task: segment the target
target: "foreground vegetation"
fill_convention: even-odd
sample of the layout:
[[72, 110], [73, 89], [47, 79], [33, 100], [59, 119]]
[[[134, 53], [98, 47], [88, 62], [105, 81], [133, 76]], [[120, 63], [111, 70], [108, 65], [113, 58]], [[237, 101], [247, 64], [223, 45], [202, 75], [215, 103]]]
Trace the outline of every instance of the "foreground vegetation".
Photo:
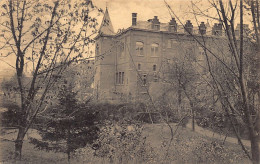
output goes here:
[[[114, 129], [106, 128], [107, 131], [102, 132], [108, 132], [106, 136], [106, 141], [103, 140], [102, 144], [110, 147], [103, 147], [97, 150], [93, 150], [93, 147], [89, 145], [84, 148], [78, 149], [73, 156], [70, 163], [248, 163], [250, 162], [241, 150], [238, 144], [225, 143], [223, 146], [223, 141], [218, 140], [204, 136], [195, 132], [192, 132], [191, 129], [180, 127], [177, 130], [171, 143], [170, 144], [170, 130], [165, 124], [146, 124], [143, 126], [125, 126], [122, 124], [117, 124]], [[59, 153], [42, 151], [34, 148], [34, 146], [27, 141], [24, 141], [23, 157], [20, 163], [67, 163], [67, 158], [66, 153]], [[13, 143], [9, 141], [5, 141], [1, 140], [1, 146], [2, 150], [1, 155], [1, 162], [5, 163], [14, 163], [13, 156]], [[172, 125], [174, 131], [177, 127], [176, 124]], [[122, 132], [126, 132], [124, 137], [122, 137]], [[134, 129], [138, 128], [138, 132]]]

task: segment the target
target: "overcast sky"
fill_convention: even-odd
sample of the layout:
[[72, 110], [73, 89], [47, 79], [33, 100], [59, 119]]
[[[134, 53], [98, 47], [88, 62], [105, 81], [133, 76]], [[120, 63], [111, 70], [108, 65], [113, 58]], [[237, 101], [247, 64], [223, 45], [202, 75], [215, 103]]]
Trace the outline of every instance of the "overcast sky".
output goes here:
[[[167, 8], [164, 2], [164, 0], [106, 0], [108, 1], [100, 0], [93, 0], [93, 3], [98, 6], [104, 9], [105, 9], [106, 5], [107, 5], [111, 19], [113, 25], [116, 32], [119, 28], [126, 28], [130, 26], [131, 24], [131, 13], [137, 13], [137, 20], [140, 20], [145, 21], [154, 17], [154, 16], [158, 16], [159, 20], [164, 23], [168, 23], [171, 18], [171, 17]], [[188, 10], [188, 6], [190, 5], [190, 1], [188, 0], [168, 0], [170, 5], [176, 14], [180, 16], [182, 20], [189, 19], [190, 15]]]

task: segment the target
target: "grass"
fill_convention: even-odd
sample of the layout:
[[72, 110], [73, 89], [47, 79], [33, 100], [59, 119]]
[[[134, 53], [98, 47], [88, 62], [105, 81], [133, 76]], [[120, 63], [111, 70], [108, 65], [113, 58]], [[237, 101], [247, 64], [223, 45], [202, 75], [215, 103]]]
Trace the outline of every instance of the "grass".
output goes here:
[[[145, 124], [143, 135], [146, 136], [147, 141], [153, 149], [155, 151], [156, 155], [154, 163], [250, 163], [242, 151], [239, 145], [230, 143], [225, 143], [225, 145], [221, 145], [222, 141], [211, 138], [198, 133], [194, 132], [187, 128], [179, 127], [175, 134], [171, 143], [169, 143], [170, 137], [170, 129], [166, 125], [160, 124]], [[25, 141], [23, 147], [23, 157], [21, 162], [14, 161], [13, 158], [14, 143], [7, 141], [1, 141], [0, 144], [1, 149], [0, 156], [0, 163], [58, 163], [68, 163], [66, 154], [60, 153], [48, 152], [34, 149], [33, 145]], [[89, 153], [90, 155], [86, 157], [77, 157], [76, 159], [72, 159], [71, 163], [109, 163], [103, 160], [95, 158]], [[173, 130], [177, 129], [173, 124]], [[168, 149], [168, 156], [165, 155]], [[84, 158], [88, 158], [88, 161], [84, 160]]]
[[1, 147], [0, 156], [1, 161], [0, 163], [14, 163], [31, 164], [40, 163], [44, 164], [51, 163], [67, 163], [66, 158], [66, 154], [62, 153], [58, 153], [42, 151], [40, 150], [34, 149], [34, 146], [27, 141], [24, 141], [22, 155], [22, 160], [18, 162], [14, 160], [13, 161], [14, 151], [14, 143], [9, 141], [1, 141], [0, 146]]
[[[150, 142], [152, 147], [157, 151], [159, 156], [163, 156], [162, 157], [161, 161], [165, 159], [171, 163], [222, 163], [220, 164], [227, 163], [241, 163], [245, 164], [250, 162], [242, 151], [241, 147], [237, 144], [225, 142], [224, 146], [222, 140], [209, 137], [196, 132], [192, 132], [191, 129], [180, 127], [179, 128], [174, 135], [172, 142], [170, 143], [170, 139], [171, 133], [169, 128], [165, 125], [159, 124], [156, 125], [149, 125], [145, 126], [145, 134]], [[176, 126], [172, 125], [173, 130], [175, 132]], [[166, 155], [168, 149], [168, 157]]]

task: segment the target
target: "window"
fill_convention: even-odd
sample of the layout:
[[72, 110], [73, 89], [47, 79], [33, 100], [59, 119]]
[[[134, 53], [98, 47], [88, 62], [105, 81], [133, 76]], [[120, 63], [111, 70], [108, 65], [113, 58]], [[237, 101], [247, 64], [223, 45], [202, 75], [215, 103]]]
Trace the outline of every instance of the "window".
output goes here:
[[200, 62], [204, 60], [204, 58], [205, 52], [203, 47], [199, 47], [199, 53], [197, 59], [198, 62]]
[[139, 62], [138, 67], [139, 72], [141, 69], [141, 64]]
[[154, 42], [151, 46], [151, 56], [158, 56], [158, 51], [159, 45], [155, 43]]
[[154, 75], [153, 81], [156, 82], [158, 82], [158, 75]]
[[147, 85], [147, 75], [145, 73], [142, 77], [142, 85], [145, 86]]
[[199, 47], [199, 55], [204, 55], [205, 54], [204, 49], [203, 47]]
[[124, 75], [125, 76], [124, 72], [117, 72], [116, 75], [116, 84], [124, 84], [124, 77], [125, 79]]
[[121, 72], [119, 72], [119, 80], [118, 84], [122, 84], [122, 79]]
[[124, 72], [121, 73], [121, 79], [122, 77], [121, 81], [121, 84], [124, 84]]
[[118, 77], [118, 71], [116, 74], [116, 84], [120, 83], [119, 82]]
[[169, 31], [172, 32], [177, 32], [177, 30], [176, 25], [170, 25], [169, 27]]
[[160, 30], [160, 24], [155, 24], [154, 26], [154, 30]]
[[144, 54], [144, 46], [143, 42], [136, 42], [136, 54], [139, 56], [143, 56]]
[[154, 63], [153, 67], [153, 71], [156, 71], [156, 65]]
[[173, 64], [173, 60], [169, 59], [166, 59], [168, 64]]

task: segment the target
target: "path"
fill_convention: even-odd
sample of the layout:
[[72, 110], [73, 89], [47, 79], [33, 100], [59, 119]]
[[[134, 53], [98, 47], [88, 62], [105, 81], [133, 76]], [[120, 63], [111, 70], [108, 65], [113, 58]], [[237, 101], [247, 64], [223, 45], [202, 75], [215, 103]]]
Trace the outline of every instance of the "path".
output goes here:
[[[196, 125], [195, 126], [195, 132], [199, 133], [205, 136], [209, 136], [207, 137], [218, 139], [224, 141], [225, 137], [225, 135], [217, 133], [207, 129], [205, 129]], [[238, 144], [238, 142], [237, 138], [231, 137], [227, 137], [225, 141], [226, 142], [237, 144]], [[248, 140], [242, 139], [242, 142], [245, 146], [250, 147], [251, 147], [250, 141]], [[190, 119], [186, 127], [190, 129], [192, 129], [192, 122]], [[260, 143], [259, 144], [260, 146]]]

